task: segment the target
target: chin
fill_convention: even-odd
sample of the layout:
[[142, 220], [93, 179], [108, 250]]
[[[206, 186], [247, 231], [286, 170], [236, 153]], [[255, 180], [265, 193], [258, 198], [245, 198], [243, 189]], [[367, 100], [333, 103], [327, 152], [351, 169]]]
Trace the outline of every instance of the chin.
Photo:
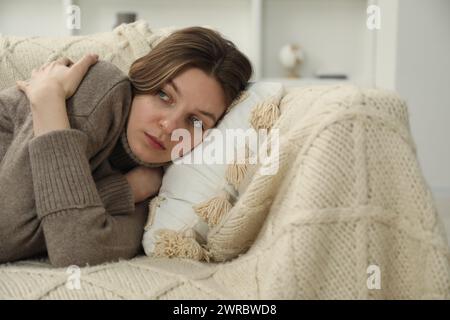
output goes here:
[[153, 150], [149, 148], [145, 142], [141, 143], [138, 148], [133, 148], [133, 146], [130, 142], [130, 147], [134, 155], [140, 160], [146, 163], [160, 163], [170, 161], [170, 157], [165, 157], [165, 154], [158, 154], [162, 151], [157, 150]]
[[152, 157], [151, 152], [152, 154], [152, 150], [148, 149], [145, 145], [142, 149], [138, 150], [137, 149], [135, 153], [134, 151], [134, 155], [140, 160], [147, 163], [151, 163], [155, 162], [155, 157]]
[[134, 156], [138, 158], [140, 160], [146, 162], [148, 162], [148, 155], [146, 158], [146, 152], [145, 147], [142, 143], [142, 142], [137, 141], [134, 139], [129, 139], [128, 143], [129, 143], [130, 148]]

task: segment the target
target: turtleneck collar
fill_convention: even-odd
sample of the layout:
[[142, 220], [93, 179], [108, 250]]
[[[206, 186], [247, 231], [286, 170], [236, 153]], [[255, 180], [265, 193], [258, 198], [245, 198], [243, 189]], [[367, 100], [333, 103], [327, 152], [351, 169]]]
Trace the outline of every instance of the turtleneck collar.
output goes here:
[[123, 172], [127, 172], [137, 166], [142, 166], [150, 168], [159, 167], [171, 164], [171, 161], [162, 163], [147, 163], [142, 161], [136, 157], [129, 146], [126, 131], [127, 126], [125, 126], [117, 143], [109, 157], [110, 162], [113, 167], [122, 171]]

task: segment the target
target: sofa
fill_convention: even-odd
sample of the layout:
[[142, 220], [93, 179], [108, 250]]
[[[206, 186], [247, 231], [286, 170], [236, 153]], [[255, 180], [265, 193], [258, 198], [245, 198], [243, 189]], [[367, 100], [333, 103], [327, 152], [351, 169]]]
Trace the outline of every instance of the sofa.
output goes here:
[[[448, 299], [450, 295], [450, 254], [446, 235], [431, 193], [422, 173], [410, 129], [406, 102], [394, 92], [375, 88], [363, 88], [350, 84], [335, 84], [287, 88], [279, 104], [280, 116], [275, 126], [280, 130], [280, 169], [276, 176], [254, 177], [230, 215], [221, 224], [214, 236], [216, 259], [208, 262], [176, 257], [149, 257], [141, 254], [133, 259], [80, 268], [53, 268], [47, 258], [32, 259], [0, 265], [0, 299]], [[0, 90], [14, 84], [14, 80], [26, 78], [31, 69], [55, 57], [66, 55], [75, 60], [89, 50], [97, 52], [102, 59], [112, 62], [125, 71], [134, 59], [146, 53], [173, 29], [151, 29], [143, 20], [118, 27], [113, 31], [89, 36], [54, 38], [38, 38], [0, 37]]]

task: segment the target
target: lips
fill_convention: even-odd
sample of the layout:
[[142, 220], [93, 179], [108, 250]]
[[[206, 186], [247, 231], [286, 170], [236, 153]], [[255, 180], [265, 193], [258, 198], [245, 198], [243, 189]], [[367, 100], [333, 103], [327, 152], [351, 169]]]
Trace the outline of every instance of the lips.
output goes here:
[[155, 137], [147, 133], [145, 133], [146, 136], [148, 141], [151, 146], [157, 149], [165, 150], [167, 148], [165, 148], [163, 143]]

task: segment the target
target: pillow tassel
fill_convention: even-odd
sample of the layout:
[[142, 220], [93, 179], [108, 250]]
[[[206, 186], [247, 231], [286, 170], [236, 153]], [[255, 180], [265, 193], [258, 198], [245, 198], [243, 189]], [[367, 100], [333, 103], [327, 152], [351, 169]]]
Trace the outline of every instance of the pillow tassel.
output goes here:
[[184, 233], [166, 229], [161, 229], [157, 231], [156, 236], [155, 248], [153, 254], [154, 257], [166, 257], [170, 258], [174, 257], [187, 258], [202, 261], [210, 262], [210, 254], [196, 239], [196, 232], [191, 229]]
[[250, 151], [248, 143], [246, 143], [245, 146], [245, 156], [244, 163], [242, 163], [236, 162], [228, 165], [225, 173], [225, 177], [228, 182], [229, 183], [234, 186], [235, 190], [238, 190], [241, 183], [245, 178], [246, 177], [249, 170], [250, 156]]
[[226, 171], [226, 176], [225, 176], [228, 182], [233, 185], [236, 190], [237, 190], [247, 174], [248, 170], [248, 163], [242, 163], [244, 164], [236, 163], [232, 163], [234, 164], [229, 164]]
[[151, 226], [153, 223], [156, 212], [156, 208], [159, 207], [159, 206], [164, 199], [164, 197], [160, 196], [156, 196], [150, 201], [149, 206], [149, 213], [148, 217], [144, 230], [148, 230]]
[[254, 129], [258, 130], [261, 129], [270, 129], [279, 117], [280, 113], [277, 103], [273, 99], [269, 99], [258, 104], [252, 109], [250, 123]]
[[210, 228], [218, 224], [222, 217], [231, 210], [232, 206], [229, 200], [229, 195], [224, 189], [219, 195], [199, 204], [193, 206], [194, 211], [207, 222]]

